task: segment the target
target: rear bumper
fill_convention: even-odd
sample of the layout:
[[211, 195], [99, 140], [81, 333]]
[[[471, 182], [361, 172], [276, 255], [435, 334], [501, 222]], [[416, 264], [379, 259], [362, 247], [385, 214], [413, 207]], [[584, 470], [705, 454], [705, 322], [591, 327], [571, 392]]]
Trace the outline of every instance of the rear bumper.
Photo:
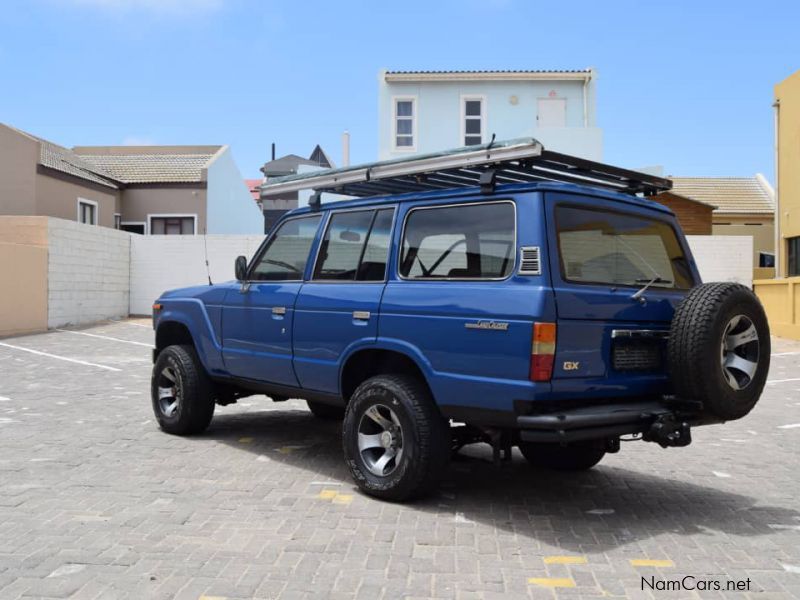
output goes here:
[[[687, 432], [690, 425], [701, 424], [699, 418], [695, 415], [663, 401], [645, 401], [630, 403], [608, 404], [568, 409], [544, 414], [518, 416], [516, 420], [520, 439], [524, 441], [551, 443], [563, 443], [612, 438], [622, 435], [641, 433], [645, 438], [664, 428], [664, 423], [670, 423], [668, 427], [672, 433], [681, 429]], [[675, 439], [679, 442], [670, 445], [684, 445], [680, 432]]]

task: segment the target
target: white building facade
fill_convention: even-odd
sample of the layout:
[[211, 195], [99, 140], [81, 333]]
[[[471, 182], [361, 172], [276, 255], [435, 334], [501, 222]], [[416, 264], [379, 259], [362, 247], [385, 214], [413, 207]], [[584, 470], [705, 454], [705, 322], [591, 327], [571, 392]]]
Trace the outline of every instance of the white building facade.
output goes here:
[[470, 145], [488, 143], [494, 134], [498, 141], [528, 136], [536, 138], [548, 149], [598, 161], [602, 160], [602, 131], [597, 127], [595, 90], [596, 72], [592, 69], [568, 71], [381, 71], [379, 75], [379, 160], [388, 159]]

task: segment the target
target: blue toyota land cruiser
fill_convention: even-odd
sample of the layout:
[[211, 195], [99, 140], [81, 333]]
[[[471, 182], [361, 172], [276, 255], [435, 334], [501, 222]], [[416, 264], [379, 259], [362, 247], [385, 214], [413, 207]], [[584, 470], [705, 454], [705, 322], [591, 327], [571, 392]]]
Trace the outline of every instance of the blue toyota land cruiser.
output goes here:
[[[687, 242], [671, 210], [645, 197], [671, 187], [666, 180], [547, 151], [535, 140], [527, 139], [278, 179], [263, 185], [262, 198], [312, 188], [310, 206], [290, 212], [277, 223], [250, 262], [239, 256], [234, 267], [237, 281], [165, 292], [154, 304], [155, 349], [151, 391], [153, 409], [162, 430], [177, 435], [199, 434], [210, 425], [216, 404], [227, 405], [246, 395], [264, 394], [276, 401], [302, 397], [316, 417], [342, 419], [343, 456], [358, 486], [368, 494], [391, 500], [410, 499], [434, 489], [455, 450], [473, 441], [491, 443], [496, 460], [507, 460], [514, 444], [534, 466], [563, 470], [590, 469], [608, 452], [618, 452], [621, 435], [670, 446], [688, 445], [691, 427], [741, 418], [753, 408], [766, 384], [771, 342], [764, 310], [748, 288], [734, 283], [702, 284]], [[350, 199], [321, 204], [321, 193], [346, 194]]]

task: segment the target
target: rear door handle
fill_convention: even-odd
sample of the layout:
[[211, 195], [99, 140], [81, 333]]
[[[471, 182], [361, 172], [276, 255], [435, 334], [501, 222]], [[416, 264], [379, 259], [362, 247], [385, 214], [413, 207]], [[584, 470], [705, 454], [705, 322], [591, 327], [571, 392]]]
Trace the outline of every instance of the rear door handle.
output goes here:
[[274, 315], [281, 316], [286, 314], [286, 307], [280, 306], [276, 306], [272, 308], [272, 314]]
[[365, 321], [370, 319], [371, 315], [372, 314], [368, 311], [353, 311], [352, 315], [354, 320], [361, 320]]

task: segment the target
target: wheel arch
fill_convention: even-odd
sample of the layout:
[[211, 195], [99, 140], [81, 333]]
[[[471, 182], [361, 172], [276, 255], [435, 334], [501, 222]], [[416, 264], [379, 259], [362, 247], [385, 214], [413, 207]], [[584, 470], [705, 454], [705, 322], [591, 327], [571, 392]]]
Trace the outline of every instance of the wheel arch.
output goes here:
[[196, 348], [194, 338], [187, 324], [177, 320], [168, 320], [159, 322], [156, 332], [156, 355], [166, 347], [172, 345], [190, 345]]
[[339, 385], [340, 393], [346, 404], [360, 383], [373, 376], [381, 374], [405, 374], [413, 376], [426, 386], [433, 397], [430, 379], [432, 371], [429, 364], [412, 349], [404, 345], [382, 344], [383, 345], [363, 347], [354, 350], [343, 360], [340, 372]]

